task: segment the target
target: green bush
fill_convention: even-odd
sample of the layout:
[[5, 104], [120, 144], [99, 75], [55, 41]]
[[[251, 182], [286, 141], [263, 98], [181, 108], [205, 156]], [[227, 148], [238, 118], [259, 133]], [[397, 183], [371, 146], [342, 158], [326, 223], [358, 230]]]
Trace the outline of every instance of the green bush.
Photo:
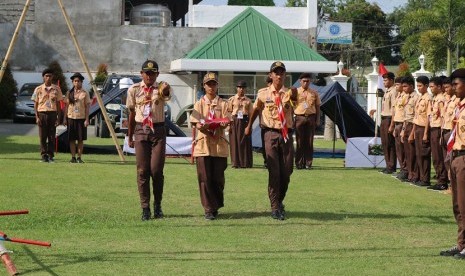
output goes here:
[[15, 102], [15, 97], [14, 95], [18, 93], [17, 84], [12, 75], [9, 65], [7, 65], [4, 75], [0, 83], [0, 118], [11, 118], [13, 114], [14, 110]]

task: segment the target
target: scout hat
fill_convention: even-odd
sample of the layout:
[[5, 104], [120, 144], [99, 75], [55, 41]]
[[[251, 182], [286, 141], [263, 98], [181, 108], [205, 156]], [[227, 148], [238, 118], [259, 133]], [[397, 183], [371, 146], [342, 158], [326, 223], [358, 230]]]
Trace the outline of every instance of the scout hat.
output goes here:
[[206, 73], [203, 79], [203, 84], [207, 83], [208, 82], [213, 80], [214, 81], [218, 83], [217, 74], [213, 72], [207, 72], [207, 75]]
[[142, 66], [142, 72], [149, 72], [149, 71], [157, 73], [159, 69], [159, 67], [157, 63], [155, 61], [151, 60], [148, 60], [144, 62]]
[[78, 78], [82, 81], [84, 80], [84, 76], [83, 78], [82, 74], [78, 73], [73, 74], [70, 78], [72, 80], [74, 80], [74, 78]]
[[45, 69], [44, 69], [42, 73], [42, 77], [43, 77], [47, 74], [51, 74], [53, 75], [54, 73], [52, 69], [51, 68], [47, 68]]
[[237, 83], [236, 87], [247, 87], [247, 85], [246, 81], [242, 80], [239, 80]]
[[270, 72], [272, 72], [277, 69], [280, 68], [284, 69], [284, 71], [286, 71], [286, 67], [285, 67], [284, 63], [283, 63], [280, 61], [276, 61], [273, 63], [272, 64], [270, 68]]

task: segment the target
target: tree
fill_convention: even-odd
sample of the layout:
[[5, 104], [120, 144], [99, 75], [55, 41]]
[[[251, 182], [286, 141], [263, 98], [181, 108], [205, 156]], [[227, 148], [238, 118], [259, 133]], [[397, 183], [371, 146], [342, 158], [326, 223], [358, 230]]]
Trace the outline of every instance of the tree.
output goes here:
[[0, 118], [10, 118], [14, 112], [15, 102], [15, 95], [18, 93], [17, 84], [11, 72], [9, 64], [7, 64], [2, 80], [0, 83]]
[[[423, 52], [426, 57], [426, 68], [435, 72], [443, 66], [439, 60], [443, 60], [443, 51], [446, 50], [447, 54], [447, 60], [445, 64], [448, 73], [450, 74], [452, 70], [452, 55], [457, 46], [461, 46], [465, 45], [465, 22], [462, 15], [465, 14], [465, 6], [462, 0], [438, 0], [434, 1], [428, 0], [423, 0], [421, 5], [417, 6], [416, 9], [408, 9], [403, 17], [400, 21], [400, 32], [402, 36], [406, 37], [405, 43], [402, 48], [402, 54], [407, 59], [415, 59]], [[409, 4], [415, 1], [410, 0]]]
[[273, 0], [228, 0], [228, 5], [248, 6], [275, 6], [275, 4]]
[[63, 73], [63, 71], [58, 61], [53, 61], [49, 64], [48, 68], [50, 68], [53, 72], [54, 78], [53, 76], [52, 83], [55, 84], [59, 84], [61, 90], [64, 95], [68, 90], [68, 87], [66, 79]]
[[286, 7], [303, 7], [307, 5], [306, 0], [287, 0]]

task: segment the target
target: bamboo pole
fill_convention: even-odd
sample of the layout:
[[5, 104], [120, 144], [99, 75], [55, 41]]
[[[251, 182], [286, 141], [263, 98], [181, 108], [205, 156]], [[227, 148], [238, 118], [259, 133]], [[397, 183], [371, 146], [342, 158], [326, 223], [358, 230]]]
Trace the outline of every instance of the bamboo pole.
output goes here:
[[17, 25], [11, 41], [6, 53], [5, 57], [0, 68], [0, 83], [2, 80], [8, 64], [9, 59], [12, 53], [12, 51], [17, 40], [19, 33], [19, 31], [25, 20], [26, 15], [30, 5], [31, 0], [27, 0], [24, 7], [21, 15]]
[[111, 134], [112, 138], [117, 150], [120, 157], [121, 161], [125, 162], [125, 159], [122, 150], [119, 145], [116, 136], [116, 134], [113, 128], [100, 95], [99, 94], [91, 73], [86, 60], [79, 44], [77, 40], [74, 28], [64, 7], [62, 0], [57, 0], [58, 3], [61, 9], [69, 30], [74, 43], [80, 58], [91, 81], [92, 86], [94, 91], [103, 116], [106, 123]]

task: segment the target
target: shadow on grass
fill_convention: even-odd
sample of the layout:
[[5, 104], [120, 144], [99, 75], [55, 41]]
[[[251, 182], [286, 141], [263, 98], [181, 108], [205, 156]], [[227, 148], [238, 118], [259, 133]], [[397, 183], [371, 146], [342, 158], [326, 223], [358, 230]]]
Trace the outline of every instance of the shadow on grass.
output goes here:
[[39, 140], [37, 137], [37, 144], [29, 144], [21, 143], [21, 144], [13, 142], [14, 140], [7, 136], [0, 136], [0, 151], [2, 155], [7, 154], [28, 153], [36, 152], [40, 154]]

